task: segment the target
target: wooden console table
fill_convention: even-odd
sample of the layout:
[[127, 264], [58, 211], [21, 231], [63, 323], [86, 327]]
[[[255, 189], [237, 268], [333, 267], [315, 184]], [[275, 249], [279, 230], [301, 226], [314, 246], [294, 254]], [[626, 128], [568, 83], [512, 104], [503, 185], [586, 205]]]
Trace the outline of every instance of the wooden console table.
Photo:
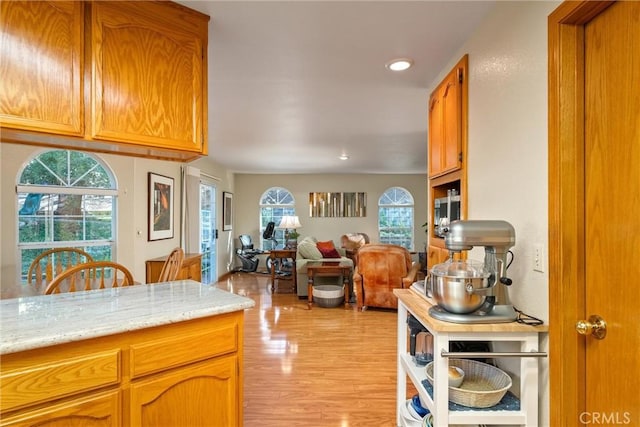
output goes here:
[[[186, 253], [181, 268], [176, 279], [177, 280], [185, 280], [190, 279], [201, 283], [201, 264], [202, 254], [198, 253]], [[157, 283], [160, 273], [168, 255], [152, 259], [146, 261], [146, 283]]]
[[271, 276], [271, 291], [274, 292], [275, 290], [275, 272], [276, 274], [275, 261], [277, 259], [287, 259], [291, 258], [293, 262], [292, 270], [291, 275], [292, 273], [293, 286], [294, 290], [297, 289], [297, 281], [296, 274], [297, 276], [296, 265], [296, 249], [274, 249], [269, 252], [269, 256], [271, 260], [271, 266], [270, 270]]
[[350, 308], [350, 281], [352, 269], [351, 264], [346, 262], [326, 261], [309, 261], [307, 264], [308, 286], [308, 305], [309, 309], [312, 309], [313, 303], [313, 292], [314, 278], [317, 276], [342, 276], [343, 278], [344, 293], [345, 299], [345, 309]]

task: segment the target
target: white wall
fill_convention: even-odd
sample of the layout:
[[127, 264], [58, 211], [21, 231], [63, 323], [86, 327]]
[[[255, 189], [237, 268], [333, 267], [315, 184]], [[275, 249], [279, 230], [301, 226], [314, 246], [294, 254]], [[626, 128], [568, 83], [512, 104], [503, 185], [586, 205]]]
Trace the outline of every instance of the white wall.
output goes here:
[[[234, 231], [236, 236], [240, 234], [250, 234], [254, 242], [259, 242], [259, 201], [264, 192], [271, 187], [282, 187], [292, 192], [296, 203], [296, 213], [299, 217], [302, 227], [297, 231], [303, 236], [313, 236], [321, 240], [332, 240], [339, 245], [340, 236], [346, 233], [359, 232], [367, 233], [373, 242], [378, 240], [378, 230], [377, 226], [378, 214], [377, 206], [380, 195], [390, 187], [397, 186], [402, 187], [409, 191], [414, 198], [415, 220], [415, 249], [423, 252], [427, 237], [421, 226], [426, 220], [426, 175], [345, 174], [269, 175], [236, 174], [235, 179], [235, 218]], [[358, 218], [310, 218], [308, 202], [310, 192], [367, 192], [367, 204], [366, 217]]]
[[[509, 291], [513, 305], [527, 313], [548, 321], [548, 273], [533, 272], [533, 245], [541, 244], [545, 253], [544, 265], [546, 270], [549, 247], [548, 236], [547, 111], [547, 17], [560, 2], [519, 1], [515, 2], [499, 2], [459, 52], [451, 56], [450, 62], [433, 83], [431, 91], [465, 53], [469, 53], [469, 104], [468, 209], [469, 219], [502, 219], [512, 223], [516, 231], [515, 259], [508, 273], [514, 282]], [[541, 364], [540, 385], [540, 426], [549, 426], [548, 362], [544, 359]], [[505, 363], [503, 367], [512, 372], [517, 369], [516, 363]], [[482, 250], [474, 250], [470, 257], [482, 260]], [[546, 335], [542, 341], [542, 351], [548, 351]]]
[[[137, 281], [145, 282], [145, 260], [168, 254], [172, 248], [180, 245], [180, 170], [183, 163], [124, 156], [94, 153], [110, 167], [116, 176], [119, 191], [117, 216], [118, 226], [116, 261], [129, 268]], [[174, 238], [148, 242], [147, 216], [148, 190], [148, 171], [173, 178], [175, 187]], [[17, 144], [2, 143], [0, 154], [1, 175], [0, 188], [0, 203], [6, 207], [15, 207], [17, 203], [15, 189], [17, 175], [28, 159], [43, 149], [39, 147]], [[0, 226], [0, 264], [0, 283], [13, 283], [18, 277], [16, 262], [17, 257], [16, 238], [16, 209], [4, 209]], [[218, 185], [219, 194], [231, 188], [229, 174], [209, 159], [201, 159], [191, 164], [208, 173], [222, 178]], [[219, 250], [218, 259], [227, 259], [228, 255], [223, 245]], [[218, 274], [223, 274], [227, 271], [221, 269]], [[217, 213], [221, 220], [221, 212]]]

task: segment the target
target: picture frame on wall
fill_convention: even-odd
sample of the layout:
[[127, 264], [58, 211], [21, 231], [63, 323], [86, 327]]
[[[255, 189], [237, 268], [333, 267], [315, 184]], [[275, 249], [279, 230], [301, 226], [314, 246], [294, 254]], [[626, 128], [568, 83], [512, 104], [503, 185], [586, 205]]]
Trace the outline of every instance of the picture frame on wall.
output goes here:
[[232, 230], [233, 226], [233, 194], [229, 192], [223, 192], [223, 222], [222, 231], [228, 231]]
[[148, 174], [148, 240], [151, 241], [174, 238], [174, 180], [173, 178], [150, 172]]

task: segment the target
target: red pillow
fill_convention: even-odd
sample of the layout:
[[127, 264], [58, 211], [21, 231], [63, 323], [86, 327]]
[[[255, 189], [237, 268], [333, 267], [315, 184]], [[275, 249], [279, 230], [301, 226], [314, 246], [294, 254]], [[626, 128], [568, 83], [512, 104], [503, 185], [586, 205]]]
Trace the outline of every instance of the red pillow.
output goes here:
[[333, 241], [320, 241], [315, 244], [321, 253], [324, 258], [340, 258], [341, 256], [336, 249], [334, 245]]
[[335, 249], [335, 247], [333, 241], [318, 241], [316, 244], [316, 245], [319, 250], [326, 249]]
[[324, 259], [325, 258], [341, 258], [341, 256], [338, 251], [334, 248], [328, 249], [318, 247], [318, 249], [321, 253]]

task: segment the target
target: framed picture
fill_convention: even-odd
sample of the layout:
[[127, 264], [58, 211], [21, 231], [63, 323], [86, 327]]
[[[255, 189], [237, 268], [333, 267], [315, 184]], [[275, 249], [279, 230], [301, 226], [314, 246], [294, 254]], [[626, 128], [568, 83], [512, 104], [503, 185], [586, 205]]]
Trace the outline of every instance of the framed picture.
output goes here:
[[169, 177], [164, 176], [149, 172], [148, 177], [148, 241], [166, 239], [174, 238], [174, 179]]
[[232, 230], [233, 221], [233, 194], [229, 192], [223, 192], [223, 223], [222, 230], [227, 231]]

